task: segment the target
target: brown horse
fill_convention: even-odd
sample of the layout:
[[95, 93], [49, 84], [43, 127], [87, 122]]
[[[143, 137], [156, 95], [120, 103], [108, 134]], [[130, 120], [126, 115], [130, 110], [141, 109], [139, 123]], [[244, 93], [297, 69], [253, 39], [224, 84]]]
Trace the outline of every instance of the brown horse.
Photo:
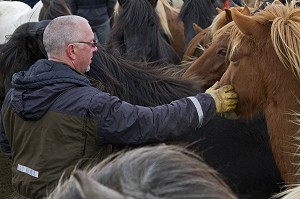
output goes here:
[[215, 16], [210, 26], [204, 29], [203, 29], [195, 23], [193, 23], [193, 28], [195, 32], [195, 35], [189, 42], [186, 46], [186, 49], [183, 56], [182, 61], [191, 61], [195, 59], [195, 57], [199, 57], [203, 52], [206, 47], [210, 44], [212, 40], [212, 35], [215, 33], [213, 32], [219, 28], [215, 28], [215, 27], [219, 27], [225, 25], [223, 21], [226, 20], [227, 15], [222, 11], [219, 9], [217, 9], [218, 15]]
[[232, 10], [232, 18], [236, 25], [231, 35], [230, 50], [230, 63], [228, 68], [221, 79], [221, 84], [233, 84], [239, 96], [239, 104], [236, 110], [236, 114], [242, 118], [249, 118], [261, 111], [265, 116], [272, 149], [275, 160], [283, 178], [286, 183], [293, 183], [300, 182], [300, 178], [298, 170], [300, 160], [300, 156], [295, 154], [299, 153], [299, 136], [297, 139], [297, 132], [300, 128], [295, 122], [295, 112], [300, 110], [299, 100], [300, 98], [300, 67], [299, 47], [300, 41], [300, 8], [294, 8], [293, 4], [287, 5], [271, 4], [261, 11], [252, 16], [245, 16], [236, 10]]
[[[198, 57], [202, 54], [205, 49], [208, 48], [212, 41], [213, 37], [217, 32], [220, 29], [230, 22], [232, 21], [231, 12], [232, 8], [224, 9], [224, 11], [221, 10], [217, 8], [218, 15], [213, 19], [212, 24], [208, 27], [204, 29], [203, 29], [196, 24], [194, 24], [194, 29], [196, 33], [196, 34], [188, 44], [184, 53], [182, 61], [186, 61], [195, 60], [192, 58]], [[246, 7], [238, 7], [237, 9], [241, 11], [241, 12], [245, 14], [250, 15], [250, 10], [248, 6], [244, 6]], [[199, 52], [199, 47], [202, 48], [202, 52], [201, 49]]]
[[203, 54], [194, 61], [187, 69], [183, 75], [184, 78], [194, 80], [192, 81], [200, 82], [204, 89], [208, 88], [221, 78], [223, 74], [227, 69], [226, 60], [227, 51], [229, 39], [230, 30], [235, 23], [231, 22], [218, 31], [220, 33], [215, 35], [213, 41], [208, 48], [204, 50]]
[[[232, 21], [231, 12], [231, 7], [230, 9], [226, 9], [215, 18], [219, 20], [214, 20], [213, 26], [210, 26], [211, 30], [211, 40], [212, 40], [211, 44], [205, 44], [210, 46], [206, 49], [205, 49], [204, 53], [191, 64], [188, 68], [183, 75], [184, 78], [191, 79], [198, 82], [200, 81], [204, 88], [204, 90], [208, 88], [221, 78], [223, 74], [227, 68], [226, 61], [225, 59], [227, 54], [228, 45], [231, 29], [234, 24]], [[239, 8], [240, 12], [246, 15], [250, 15], [250, 10], [246, 5], [243, 9]]]
[[187, 45], [186, 49], [182, 57], [182, 63], [188, 62], [192, 62], [203, 54], [204, 50], [208, 47], [211, 42], [212, 37], [211, 36], [211, 31], [210, 27], [203, 29], [201, 28], [196, 24], [194, 22], [193, 27], [194, 29], [196, 34], [190, 41]]

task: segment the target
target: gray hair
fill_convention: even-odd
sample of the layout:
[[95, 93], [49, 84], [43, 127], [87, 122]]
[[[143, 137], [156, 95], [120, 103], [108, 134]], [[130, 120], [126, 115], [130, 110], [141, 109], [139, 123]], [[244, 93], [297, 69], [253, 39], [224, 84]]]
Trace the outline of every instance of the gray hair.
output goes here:
[[81, 39], [84, 38], [84, 33], [82, 33], [79, 29], [79, 22], [86, 21], [87, 24], [89, 22], [84, 18], [79, 16], [73, 15], [66, 15], [68, 16], [64, 16], [58, 17], [54, 19], [49, 23], [44, 32], [43, 39], [43, 43], [46, 51], [48, 55], [51, 55], [60, 57], [62, 54], [65, 46], [70, 43]]
[[183, 198], [196, 199], [212, 198], [217, 199], [236, 199], [236, 197], [214, 169], [209, 166], [198, 156], [194, 153], [182, 147], [169, 145], [161, 145], [157, 146], [149, 146], [136, 149], [126, 152], [121, 152], [106, 159], [87, 172], [81, 171], [75, 171], [72, 177], [63, 184], [58, 186], [47, 199], [76, 199], [99, 198], [104, 199], [108, 198], [121, 199], [129, 198], [136, 199], [181, 199]]

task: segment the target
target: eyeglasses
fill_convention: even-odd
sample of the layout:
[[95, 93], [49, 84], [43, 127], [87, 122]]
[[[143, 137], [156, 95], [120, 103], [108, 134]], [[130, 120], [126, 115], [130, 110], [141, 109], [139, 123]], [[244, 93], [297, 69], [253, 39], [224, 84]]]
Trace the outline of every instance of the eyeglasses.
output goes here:
[[95, 48], [98, 42], [99, 41], [95, 41], [95, 40], [91, 42], [78, 41], [80, 42], [73, 42], [76, 43], [81, 43], [90, 45]]

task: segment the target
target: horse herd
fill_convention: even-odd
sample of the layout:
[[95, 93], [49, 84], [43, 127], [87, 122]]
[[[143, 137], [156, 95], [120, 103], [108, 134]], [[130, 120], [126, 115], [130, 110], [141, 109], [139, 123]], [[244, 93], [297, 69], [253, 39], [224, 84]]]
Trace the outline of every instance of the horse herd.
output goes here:
[[[192, 137], [182, 137], [167, 141], [168, 144], [189, 144], [189, 148], [201, 155], [207, 163], [220, 172], [225, 181], [239, 198], [266, 199], [279, 192], [288, 185], [299, 184], [300, 180], [298, 169], [300, 162], [298, 148], [300, 144], [298, 134], [299, 130], [300, 94], [300, 56], [299, 52], [300, 36], [300, 9], [295, 6], [297, 2], [293, 1], [284, 5], [277, 0], [260, 10], [250, 7], [232, 7], [224, 10], [214, 7], [214, 1], [185, 0], [180, 7], [173, 7], [166, 1], [128, 0], [119, 2], [111, 33], [106, 45], [98, 46], [98, 50], [94, 55], [90, 70], [87, 74], [94, 86], [133, 104], [148, 106], [155, 106], [204, 91], [218, 80], [223, 84], [233, 84], [239, 96], [239, 103], [234, 114], [216, 117], [205, 126], [195, 131]], [[36, 22], [22, 23], [11, 33], [7, 35], [0, 47], [0, 72], [1, 102], [10, 86], [10, 78], [14, 72], [27, 69], [37, 60], [46, 57], [42, 42], [43, 30], [52, 18], [70, 13], [70, 11], [56, 8], [56, 13], [49, 11], [46, 17], [44, 10]], [[288, 191], [284, 198], [292, 198], [293, 191], [297, 191], [297, 187]], [[40, 8], [45, 10], [46, 0], [42, 0]], [[4, 12], [0, 11], [0, 26]], [[57, 4], [60, 8], [65, 8], [64, 4]], [[238, 119], [228, 119], [233, 116]]]

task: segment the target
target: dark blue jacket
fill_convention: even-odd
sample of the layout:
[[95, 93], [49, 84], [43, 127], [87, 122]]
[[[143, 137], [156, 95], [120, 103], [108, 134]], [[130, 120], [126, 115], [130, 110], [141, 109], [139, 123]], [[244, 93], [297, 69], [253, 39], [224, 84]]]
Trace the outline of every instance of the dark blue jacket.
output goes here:
[[0, 129], [0, 142], [2, 150], [9, 154], [11, 146], [12, 160], [13, 186], [18, 193], [26, 197], [37, 198], [44, 196], [48, 188], [55, 184], [64, 171], [67, 177], [78, 162], [83, 159], [89, 159], [97, 154], [101, 156], [103, 151], [108, 144], [140, 144], [152, 142], [160, 142], [185, 135], [190, 137], [194, 129], [207, 123], [215, 114], [215, 105], [212, 97], [207, 94], [200, 94], [196, 96], [173, 101], [172, 103], [155, 107], [143, 107], [130, 104], [92, 87], [87, 78], [64, 64], [46, 60], [39, 60], [27, 71], [14, 74], [12, 80], [12, 88], [7, 94], [1, 110], [2, 122]]

